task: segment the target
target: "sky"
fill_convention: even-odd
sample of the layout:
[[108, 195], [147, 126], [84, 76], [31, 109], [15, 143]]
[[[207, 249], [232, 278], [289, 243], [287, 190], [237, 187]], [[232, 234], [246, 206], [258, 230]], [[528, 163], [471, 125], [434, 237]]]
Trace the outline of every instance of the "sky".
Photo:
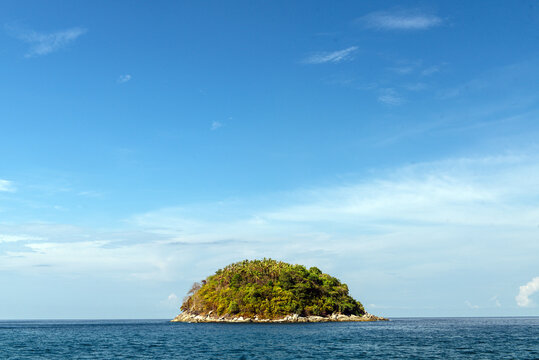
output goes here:
[[535, 1], [149, 1], [5, 1], [0, 6], [0, 319], [48, 319], [173, 318], [192, 283], [235, 261], [267, 257], [319, 268], [348, 284], [351, 293], [371, 313], [384, 316], [539, 316], [539, 4]]

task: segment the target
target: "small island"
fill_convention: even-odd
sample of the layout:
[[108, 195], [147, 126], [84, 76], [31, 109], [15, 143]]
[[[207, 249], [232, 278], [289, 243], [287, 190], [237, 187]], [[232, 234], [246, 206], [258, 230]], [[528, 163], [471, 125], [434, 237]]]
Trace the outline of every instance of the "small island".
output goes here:
[[316, 267], [307, 268], [301, 265], [294, 265], [270, 259], [246, 260], [228, 265], [200, 283], [195, 283], [181, 305], [182, 313], [172, 320], [172, 322], [192, 322], [196, 323], [221, 322], [244, 323], [251, 322], [266, 323], [270, 322], [279, 323], [365, 321], [378, 321], [387, 319], [367, 313], [361, 303], [351, 297], [347, 286], [334, 277], [324, 273]]

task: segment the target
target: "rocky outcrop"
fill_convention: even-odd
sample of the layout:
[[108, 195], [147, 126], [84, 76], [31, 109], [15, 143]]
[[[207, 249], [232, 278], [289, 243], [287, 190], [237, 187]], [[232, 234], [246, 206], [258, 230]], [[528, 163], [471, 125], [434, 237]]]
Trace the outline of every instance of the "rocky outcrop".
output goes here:
[[211, 311], [205, 315], [186, 312], [182, 313], [172, 320], [170, 322], [206, 323], [305, 323], [328, 322], [355, 322], [378, 321], [387, 321], [387, 318], [380, 317], [367, 313], [361, 316], [353, 315], [333, 314], [327, 317], [317, 316], [311, 316], [303, 317], [296, 314], [289, 315], [279, 319], [268, 319], [256, 317], [250, 318], [245, 318], [241, 316], [237, 317], [231, 316], [213, 316]]

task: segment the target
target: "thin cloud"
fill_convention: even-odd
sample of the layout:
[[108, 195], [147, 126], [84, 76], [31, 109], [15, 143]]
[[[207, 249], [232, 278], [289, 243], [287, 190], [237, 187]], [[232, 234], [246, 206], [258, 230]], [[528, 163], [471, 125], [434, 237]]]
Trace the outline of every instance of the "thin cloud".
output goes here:
[[442, 24], [442, 19], [432, 14], [423, 14], [418, 12], [402, 11], [379, 11], [377, 12], [373, 12], [358, 19], [358, 21], [368, 28], [379, 30], [424, 30], [433, 27], [438, 26]]
[[95, 198], [104, 196], [103, 195], [103, 193], [98, 191], [89, 190], [85, 191], [82, 191], [77, 193], [77, 195], [85, 197]]
[[118, 80], [116, 81], [119, 83], [125, 83], [131, 80], [132, 76], [130, 74], [127, 74], [119, 76]]
[[24, 57], [33, 57], [46, 55], [56, 51], [65, 47], [87, 32], [87, 30], [83, 28], [77, 27], [59, 31], [47, 33], [37, 32], [33, 30], [24, 29], [7, 25], [6, 28], [9, 33], [16, 38], [26, 43], [30, 44], [30, 48]]
[[180, 300], [178, 296], [174, 293], [171, 293], [166, 299], [161, 301], [161, 304], [167, 307], [176, 308], [178, 308], [180, 305]]
[[352, 46], [345, 49], [332, 52], [322, 52], [314, 54], [310, 56], [303, 60], [304, 63], [309, 64], [337, 63], [352, 60], [353, 56], [352, 55], [356, 52], [358, 48], [356, 46]]
[[410, 66], [402, 66], [398, 67], [393, 67], [389, 68], [389, 70], [395, 73], [403, 75], [412, 73], [414, 71], [414, 67]]
[[427, 76], [440, 72], [440, 66], [431, 66], [421, 71], [421, 75], [426, 76]]
[[533, 303], [529, 297], [535, 293], [539, 291], [539, 277], [534, 277], [531, 281], [524, 285], [520, 286], [519, 290], [519, 294], [515, 298], [516, 302], [519, 307], [530, 307]]
[[477, 76], [456, 86], [438, 90], [437, 98], [444, 100], [457, 97], [462, 97], [480, 93], [483, 95], [493, 91], [497, 94], [500, 89], [505, 89], [515, 87], [520, 89], [519, 93], [512, 102], [528, 97], [522, 95], [536, 94], [537, 72], [539, 62], [536, 57], [528, 61], [519, 62], [490, 69], [483, 72]]
[[424, 83], [420, 82], [416, 82], [418, 83], [413, 83], [405, 85], [404, 84], [404, 88], [410, 91], [420, 91], [424, 90], [428, 88], [428, 85]]
[[498, 295], [496, 295], [492, 297], [488, 300], [491, 302], [493, 302], [496, 307], [500, 307], [502, 306], [498, 298]]
[[398, 95], [396, 91], [393, 89], [389, 88], [387, 89], [383, 89], [378, 97], [378, 101], [384, 104], [389, 105], [395, 106], [396, 105], [400, 105], [404, 103], [404, 99]]
[[[296, 190], [289, 193], [271, 194], [259, 199], [249, 198], [205, 204], [193, 204], [174, 209], [163, 209], [132, 216], [121, 224], [123, 231], [84, 229], [65, 225], [41, 224], [0, 225], [0, 233], [45, 237], [46, 241], [22, 241], [10, 243], [0, 255], [0, 271], [43, 272], [131, 280], [150, 280], [152, 284], [166, 281], [166, 293], [155, 294], [155, 302], [168, 301], [170, 280], [180, 285], [182, 295], [194, 280], [202, 279], [210, 272], [231, 262], [249, 258], [274, 257], [291, 262], [317, 266], [337, 274], [347, 274], [350, 289], [369, 287], [373, 293], [376, 289], [391, 288], [392, 294], [403, 294], [410, 291], [408, 279], [414, 279], [416, 292], [447, 275], [460, 284], [477, 285], [463, 270], [470, 270], [469, 258], [473, 258], [477, 268], [490, 268], [502, 258], [510, 259], [507, 268], [525, 268], [533, 265], [533, 253], [537, 230], [538, 208], [526, 200], [538, 196], [539, 163], [536, 153], [479, 158], [460, 158], [406, 166], [346, 184]], [[401, 299], [393, 301], [383, 300], [390, 310], [403, 305]], [[412, 307], [428, 306], [431, 302], [425, 299], [418, 303], [414, 297]], [[490, 294], [492, 283], [486, 282], [479, 291]], [[514, 289], [510, 285], [499, 291], [514, 297]], [[440, 310], [451, 301], [440, 295]], [[507, 248], [507, 239], [513, 239], [514, 246]], [[181, 242], [192, 246], [172, 246], [176, 242]], [[446, 291], [459, 291], [454, 285]], [[465, 311], [464, 296], [460, 304]], [[34, 267], [49, 263], [50, 267]], [[496, 305], [495, 299], [487, 305]], [[356, 269], [359, 262], [363, 269]]]
[[421, 60], [411, 62], [409, 61], [400, 61], [394, 66], [386, 68], [393, 73], [403, 75], [418, 74], [422, 76], [430, 76], [435, 74], [441, 72], [448, 63], [443, 63], [436, 65], [424, 66]]
[[214, 131], [222, 127], [224, 125], [221, 122], [217, 121], [213, 121], [211, 125], [211, 126], [210, 130]]
[[16, 242], [25, 241], [29, 241], [44, 240], [44, 238], [35, 236], [21, 235], [0, 234], [0, 243]]
[[2, 179], [0, 179], [0, 192], [14, 192], [15, 190], [15, 188], [12, 182], [8, 180]]
[[480, 306], [471, 303], [470, 301], [466, 300], [465, 303], [468, 307], [468, 308], [473, 309], [478, 309], [479, 307]]

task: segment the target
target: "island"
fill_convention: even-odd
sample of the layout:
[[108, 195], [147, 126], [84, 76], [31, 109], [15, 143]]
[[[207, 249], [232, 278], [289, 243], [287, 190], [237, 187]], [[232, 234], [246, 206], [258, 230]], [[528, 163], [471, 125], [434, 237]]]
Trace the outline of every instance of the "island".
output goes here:
[[261, 260], [246, 260], [228, 265], [199, 283], [194, 283], [180, 307], [182, 312], [171, 322], [210, 323], [222, 322], [229, 323], [281, 323], [336, 322], [351, 321], [355, 322], [389, 320], [367, 313], [361, 303], [350, 296], [348, 286], [336, 278], [324, 273], [316, 267], [307, 268], [302, 265], [296, 265], [265, 258]]

